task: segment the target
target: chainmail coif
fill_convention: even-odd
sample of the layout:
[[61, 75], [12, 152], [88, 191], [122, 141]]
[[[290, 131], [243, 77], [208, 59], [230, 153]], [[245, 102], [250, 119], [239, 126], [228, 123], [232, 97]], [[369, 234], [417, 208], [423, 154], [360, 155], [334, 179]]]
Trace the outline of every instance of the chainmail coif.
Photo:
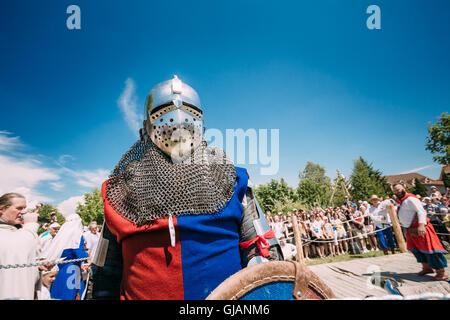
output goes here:
[[123, 217], [139, 226], [151, 223], [155, 219], [164, 218], [170, 215], [186, 215], [213, 214], [224, 208], [233, 195], [236, 170], [233, 164], [221, 149], [209, 147], [203, 144], [196, 148], [189, 158], [182, 163], [176, 164], [149, 139], [144, 142], [138, 141], [125, 153], [111, 174], [106, 184], [106, 198], [114, 210]]

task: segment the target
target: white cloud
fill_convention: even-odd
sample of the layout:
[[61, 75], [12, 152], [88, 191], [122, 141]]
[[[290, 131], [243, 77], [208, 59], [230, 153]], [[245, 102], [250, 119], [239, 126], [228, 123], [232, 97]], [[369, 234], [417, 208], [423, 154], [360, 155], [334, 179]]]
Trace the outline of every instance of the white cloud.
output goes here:
[[399, 173], [402, 174], [414, 173], [430, 168], [440, 167], [436, 165], [427, 165], [422, 167], [421, 167], [405, 171], [406, 172]]
[[137, 112], [137, 97], [135, 91], [135, 85], [134, 81], [129, 77], [125, 82], [125, 87], [118, 100], [117, 99], [117, 103], [124, 116], [124, 118], [128, 126], [136, 136], [139, 136], [139, 130], [141, 127], [143, 119], [143, 115]]
[[57, 207], [58, 211], [64, 216], [67, 217], [72, 214], [75, 213], [78, 206], [78, 204], [85, 204], [84, 196], [74, 196], [61, 202]]
[[51, 187], [54, 191], [59, 191], [63, 190], [63, 189], [65, 185], [61, 182], [51, 182], [53, 183], [49, 183]]
[[[4, 131], [0, 131], [0, 195], [9, 192], [18, 192], [25, 196], [27, 201], [28, 207], [33, 207], [37, 202], [50, 203], [58, 201], [44, 194], [42, 190], [49, 187], [53, 191], [73, 194], [72, 189], [78, 185], [87, 188], [101, 188], [101, 184], [108, 178], [109, 171], [103, 169], [91, 170], [73, 170], [63, 166], [69, 160], [76, 159], [70, 155], [62, 155], [55, 161], [43, 155], [32, 155], [24, 153], [28, 146], [20, 141], [20, 138], [13, 136], [10, 132]], [[46, 163], [58, 164], [58, 167], [50, 167]], [[22, 149], [20, 153], [15, 151], [20, 147]]]
[[28, 209], [29, 208], [34, 208], [37, 203], [48, 203], [54, 201], [54, 199], [42, 195], [33, 189], [31, 188], [25, 187], [21, 186], [23, 187], [17, 187], [7, 192], [16, 192], [24, 196], [26, 200]]
[[42, 195], [34, 189], [41, 181], [48, 181], [59, 180], [60, 178], [52, 169], [38, 166], [33, 160], [18, 160], [0, 154], [0, 170], [1, 174], [0, 181], [0, 195], [9, 192], [17, 192], [23, 194], [26, 198], [29, 205], [38, 202], [48, 202], [53, 200]]
[[103, 169], [91, 170], [86, 170], [78, 171], [72, 170], [68, 168], [63, 168], [63, 170], [76, 179], [76, 183], [81, 186], [91, 188], [101, 188], [102, 183], [108, 178], [109, 171]]
[[7, 131], [0, 131], [0, 151], [6, 151], [10, 152], [15, 149], [22, 147], [23, 147], [23, 143], [20, 141], [20, 137], [16, 136], [17, 137], [10, 137], [11, 133]]
[[58, 164], [62, 166], [67, 163], [68, 160], [72, 160], [76, 159], [72, 156], [68, 154], [64, 154], [60, 156], [59, 156], [57, 161], [55, 162]]

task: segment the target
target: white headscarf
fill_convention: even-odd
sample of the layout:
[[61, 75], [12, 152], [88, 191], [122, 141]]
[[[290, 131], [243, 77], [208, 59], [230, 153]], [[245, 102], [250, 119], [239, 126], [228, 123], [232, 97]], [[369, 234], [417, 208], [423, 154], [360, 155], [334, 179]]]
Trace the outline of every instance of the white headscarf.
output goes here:
[[57, 259], [61, 257], [62, 252], [66, 249], [76, 249], [80, 247], [80, 240], [83, 233], [83, 226], [82, 221], [79, 215], [74, 213], [67, 216], [65, 222], [60, 229], [49, 245], [41, 255], [42, 258], [51, 260], [52, 261]]

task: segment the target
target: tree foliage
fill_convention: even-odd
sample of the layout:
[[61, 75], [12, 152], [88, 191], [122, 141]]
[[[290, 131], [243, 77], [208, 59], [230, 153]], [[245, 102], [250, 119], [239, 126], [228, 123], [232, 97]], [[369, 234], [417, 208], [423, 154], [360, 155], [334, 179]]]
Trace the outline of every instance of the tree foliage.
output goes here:
[[354, 161], [354, 167], [352, 173], [350, 177], [351, 187], [351, 201], [356, 202], [359, 200], [366, 200], [373, 194], [384, 197], [391, 196], [392, 192], [389, 184], [383, 176], [381, 171], [374, 169], [372, 165], [367, 163], [362, 157]]
[[442, 174], [442, 180], [444, 183], [445, 188], [450, 188], [450, 177], [448, 173], [447, 175], [444, 171]]
[[313, 163], [308, 161], [303, 171], [299, 172], [299, 177], [300, 181], [297, 189], [297, 193], [300, 201], [306, 205], [309, 208], [313, 207], [315, 203], [320, 206], [324, 207], [329, 205], [329, 200], [331, 195], [332, 189], [330, 178], [325, 175], [325, 169], [318, 164]]
[[426, 197], [428, 196], [428, 192], [424, 185], [416, 178], [413, 180], [415, 181], [415, 185], [413, 187], [409, 188], [408, 192], [412, 193], [416, 195], [418, 194], [422, 197]]
[[254, 191], [257, 200], [259, 204], [264, 211], [270, 210], [272, 213], [280, 211], [286, 212], [288, 208], [298, 201], [298, 197], [296, 194], [295, 190], [287, 185], [286, 181], [283, 178], [279, 181], [272, 179], [268, 184], [264, 184], [257, 187]]
[[97, 221], [98, 225], [102, 225], [104, 220], [104, 216], [103, 201], [100, 189], [95, 188], [92, 193], [88, 193], [84, 194], [84, 204], [79, 203], [76, 211], [80, 216], [84, 225], [88, 225], [92, 221]]
[[426, 146], [426, 150], [429, 150], [434, 155], [433, 160], [439, 164], [446, 165], [450, 164], [450, 115], [445, 111], [439, 118], [438, 116], [438, 120], [434, 125], [429, 121]]

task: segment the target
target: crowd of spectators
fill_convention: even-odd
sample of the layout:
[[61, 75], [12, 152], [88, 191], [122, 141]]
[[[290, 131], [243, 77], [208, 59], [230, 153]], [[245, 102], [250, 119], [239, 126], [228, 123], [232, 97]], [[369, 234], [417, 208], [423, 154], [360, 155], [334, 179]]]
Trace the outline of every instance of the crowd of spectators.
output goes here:
[[[91, 264], [100, 238], [99, 227], [93, 220], [88, 226], [83, 226], [79, 214], [71, 213], [65, 217], [65, 222], [60, 224], [56, 221], [56, 215], [52, 215], [50, 221], [43, 225], [44, 232], [38, 235], [39, 224], [38, 217], [39, 206], [32, 212], [26, 212], [26, 200], [21, 194], [9, 193], [0, 196], [0, 266], [11, 265], [25, 261], [41, 261], [47, 264], [38, 266], [2, 269], [0, 273], [0, 299], [36, 299], [40, 300], [55, 299], [80, 299], [84, 291], [84, 282], [87, 272], [95, 272], [95, 265]], [[280, 240], [285, 260], [295, 260], [297, 253], [294, 234], [293, 216], [298, 222], [298, 227], [301, 239], [304, 259], [333, 257], [350, 253], [364, 253], [383, 250], [384, 254], [394, 253], [397, 246], [395, 237], [391, 229], [391, 223], [388, 211], [389, 204], [396, 205], [395, 199], [383, 199], [373, 194], [367, 201], [351, 202], [347, 196], [342, 206], [322, 208], [316, 205], [312, 210], [295, 209], [285, 214], [266, 212], [266, 217], [275, 235]], [[434, 187], [429, 196], [421, 198], [424, 208], [441, 241], [450, 243], [450, 217], [449, 210], [450, 189], [443, 195]], [[72, 276], [69, 270], [77, 270], [78, 284], [73, 288], [66, 289], [68, 281]], [[47, 263], [59, 258], [80, 258], [76, 262], [53, 264]], [[63, 283], [59, 288], [55, 288], [55, 283]]]
[[[304, 259], [333, 257], [345, 254], [366, 253], [372, 251], [378, 251], [382, 250], [385, 255], [394, 254], [397, 247], [397, 242], [393, 232], [388, 209], [389, 202], [397, 206], [396, 199], [384, 199], [374, 195], [366, 201], [362, 200], [353, 203], [346, 197], [342, 206], [322, 208], [316, 205], [312, 210], [296, 209], [285, 213], [279, 212], [273, 215], [270, 211], [266, 211], [266, 217], [275, 235], [280, 241], [285, 260], [294, 260], [297, 253], [292, 222], [295, 214], [302, 243]], [[449, 202], [450, 188], [443, 196], [434, 186], [429, 197], [420, 198], [420, 195], [416, 195], [422, 202], [430, 220], [442, 242], [450, 242], [450, 225]], [[358, 243], [355, 247], [352, 242]]]
[[427, 197], [421, 198], [418, 194], [417, 197], [421, 199], [428, 217], [431, 223], [434, 227], [437, 234], [441, 240], [450, 243], [450, 217], [449, 213], [450, 201], [450, 188], [446, 188], [446, 192], [443, 196], [436, 187], [431, 187], [431, 194]]
[[[42, 300], [55, 299], [71, 300], [76, 299], [80, 299], [85, 289], [84, 283], [91, 268], [95, 267], [92, 263], [92, 259], [95, 255], [96, 250], [100, 237], [99, 228], [96, 221], [91, 221], [88, 226], [82, 226], [82, 238], [79, 240], [79, 234], [75, 235], [71, 232], [67, 233], [77, 245], [70, 247], [64, 248], [60, 255], [67, 258], [81, 258], [85, 257], [87, 258], [75, 264], [62, 264], [63, 271], [56, 266], [48, 273], [43, 271], [41, 291], [49, 293], [38, 295], [38, 299]], [[44, 232], [38, 236], [38, 250], [44, 259], [51, 244], [55, 241], [67, 242], [67, 237], [61, 238], [55, 238], [59, 230], [64, 224], [60, 225], [55, 221], [51, 221], [43, 225]], [[76, 281], [76, 288], [67, 288], [65, 283], [67, 279], [74, 276], [80, 277]], [[59, 272], [65, 272], [67, 274], [58, 278]], [[69, 221], [73, 224], [74, 219], [70, 217]], [[80, 218], [76, 223], [81, 226]], [[52, 278], [47, 280], [47, 276]]]
[[[0, 300], [8, 299], [43, 300], [55, 299], [68, 300], [80, 299], [84, 291], [84, 283], [87, 273], [91, 267], [91, 260], [94, 256], [100, 235], [97, 224], [94, 220], [83, 230], [81, 219], [77, 213], [66, 214], [64, 223], [60, 224], [56, 221], [56, 214], [52, 215], [50, 220], [42, 224], [44, 231], [38, 235], [39, 223], [39, 203], [31, 213], [26, 211], [27, 206], [25, 197], [17, 193], [8, 193], [0, 196], [0, 264], [2, 268], [0, 272]], [[27, 261], [29, 266], [17, 266]], [[72, 259], [77, 261], [68, 263]]]

